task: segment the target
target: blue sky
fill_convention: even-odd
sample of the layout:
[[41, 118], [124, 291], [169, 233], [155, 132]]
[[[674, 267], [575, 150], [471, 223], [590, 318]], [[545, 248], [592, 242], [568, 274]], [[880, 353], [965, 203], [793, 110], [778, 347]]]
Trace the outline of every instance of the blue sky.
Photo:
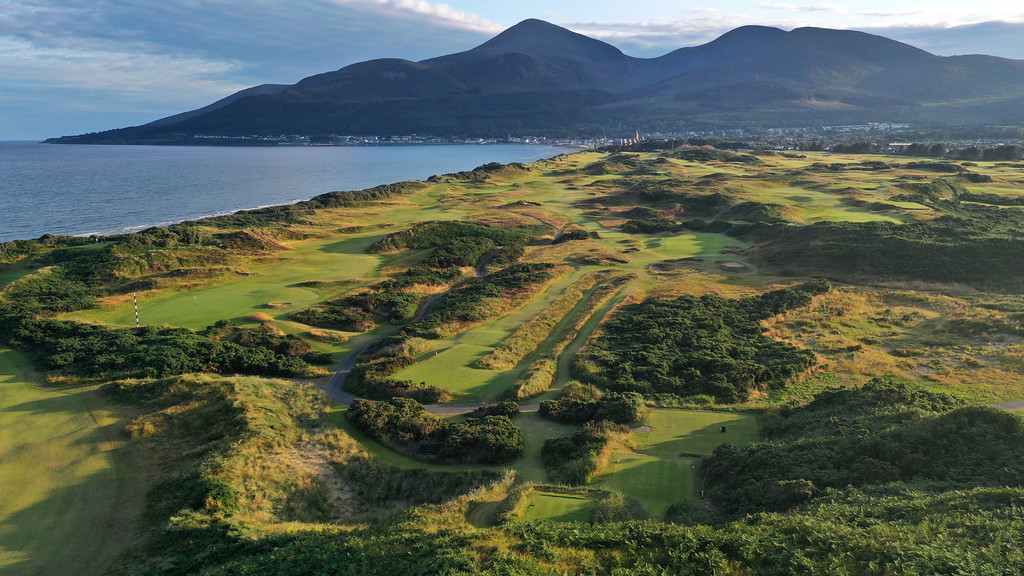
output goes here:
[[708, 3], [683, 0], [604, 2], [599, 0], [433, 1], [421, 0], [67, 0], [0, 0], [0, 140], [35, 139], [135, 125], [207, 104], [243, 88], [262, 83], [293, 83], [304, 77], [372, 58], [395, 57], [419, 60], [471, 48], [525, 18], [541, 18], [613, 44], [632, 56], [652, 57], [680, 47], [702, 44], [739, 25], [760, 24], [789, 29], [804, 26], [856, 29], [885, 35], [942, 55], [984, 53], [1024, 60], [1024, 5], [1007, 9], [1008, 2], [866, 0], [821, 2], [758, 0]]

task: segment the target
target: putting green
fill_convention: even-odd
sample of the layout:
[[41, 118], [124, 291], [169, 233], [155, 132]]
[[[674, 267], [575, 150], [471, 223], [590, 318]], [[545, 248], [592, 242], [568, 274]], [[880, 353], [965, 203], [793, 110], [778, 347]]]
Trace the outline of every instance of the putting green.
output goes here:
[[132, 479], [118, 470], [121, 463], [113, 456], [121, 427], [95, 390], [64, 392], [38, 387], [30, 383], [31, 373], [26, 360], [18, 354], [4, 349], [0, 353], [0, 488], [0, 574], [103, 574], [115, 559], [133, 540], [134, 520], [141, 509], [146, 483], [143, 473]]
[[[691, 410], [657, 409], [651, 411], [645, 423], [652, 430], [648, 431], [638, 431], [634, 433], [639, 445], [636, 451], [653, 456], [664, 457], [674, 457], [682, 455], [708, 455], [718, 446], [724, 443], [743, 444], [761, 439], [756, 416], [744, 413]], [[722, 432], [723, 425], [727, 431]]]
[[651, 517], [662, 517], [670, 505], [698, 497], [696, 470], [700, 455], [710, 454], [716, 447], [726, 442], [741, 444], [757, 440], [761, 438], [756, 416], [742, 413], [699, 410], [653, 409], [645, 421], [650, 430], [633, 432], [637, 447], [632, 451], [619, 451], [612, 454], [606, 469], [595, 481], [596, 485], [618, 490], [643, 503]]

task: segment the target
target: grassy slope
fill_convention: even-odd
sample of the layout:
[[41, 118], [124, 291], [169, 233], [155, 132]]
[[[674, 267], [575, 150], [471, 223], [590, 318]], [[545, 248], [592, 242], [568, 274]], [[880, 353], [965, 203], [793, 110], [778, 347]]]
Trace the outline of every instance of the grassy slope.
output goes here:
[[33, 376], [24, 358], [13, 352], [0, 349], [0, 487], [0, 574], [95, 574], [104, 571], [134, 540], [134, 520], [141, 509], [147, 481], [140, 459], [123, 444], [122, 423], [93, 388], [64, 392], [33, 385]]

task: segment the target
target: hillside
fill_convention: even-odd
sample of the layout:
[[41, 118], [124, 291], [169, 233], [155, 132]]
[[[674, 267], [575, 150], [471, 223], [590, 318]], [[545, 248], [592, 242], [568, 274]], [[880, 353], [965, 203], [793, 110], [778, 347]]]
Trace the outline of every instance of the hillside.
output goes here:
[[883, 122], [978, 123], [1020, 124], [1024, 117], [1014, 102], [1024, 96], [1024, 62], [985, 56], [938, 57], [903, 43], [860, 32], [803, 27], [789, 32], [773, 28], [746, 25], [704, 45], [680, 49], [655, 59], [630, 58], [613, 46], [540, 20], [525, 20], [472, 50], [417, 62], [398, 59], [372, 60], [307, 78], [291, 86], [267, 85], [250, 88], [201, 109], [165, 118], [142, 126], [50, 140], [63, 143], [189, 143], [195, 136], [358, 135], [428, 134], [438, 136], [503, 137], [510, 133], [555, 136], [603, 135], [622, 132], [688, 130], [710, 126], [743, 127]]

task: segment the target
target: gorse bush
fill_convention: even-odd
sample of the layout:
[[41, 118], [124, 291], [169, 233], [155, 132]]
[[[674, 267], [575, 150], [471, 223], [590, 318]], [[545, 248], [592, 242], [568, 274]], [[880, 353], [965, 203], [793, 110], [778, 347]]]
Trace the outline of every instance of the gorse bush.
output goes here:
[[425, 460], [445, 462], [480, 463], [504, 463], [522, 456], [524, 439], [522, 432], [506, 415], [488, 415], [481, 418], [470, 418], [463, 422], [453, 422], [435, 417], [425, 412], [423, 406], [409, 399], [396, 398], [378, 402], [360, 399], [356, 399], [346, 413], [347, 418], [356, 426], [371, 436], [403, 453]]
[[760, 322], [777, 314], [809, 304], [813, 296], [830, 290], [826, 282], [815, 282], [743, 299], [732, 300], [713, 295], [678, 297], [674, 299], [653, 298], [623, 308], [606, 321], [602, 332], [574, 360], [573, 373], [580, 380], [616, 392], [637, 392], [643, 395], [670, 394], [681, 396], [708, 394], [723, 402], [744, 401], [755, 389], [782, 387], [788, 379], [813, 366], [817, 360], [813, 353], [763, 336]]
[[588, 421], [578, 430], [567, 436], [546, 439], [542, 451], [542, 459], [551, 479], [562, 484], [573, 485], [585, 484], [594, 478], [606, 463], [610, 445], [615, 436], [629, 434], [629, 428], [607, 421]]
[[807, 405], [778, 411], [766, 421], [765, 430], [769, 440], [744, 447], [723, 445], [701, 463], [701, 472], [709, 498], [728, 514], [746, 514], [759, 511], [784, 511], [814, 498], [830, 488], [911, 483], [919, 483], [936, 489], [953, 490], [982, 486], [1020, 486], [1024, 480], [1024, 454], [1019, 447], [1024, 439], [1024, 423], [1018, 416], [990, 407], [964, 406], [963, 402], [948, 395], [915, 390], [895, 381], [876, 379], [860, 390], [839, 390], [823, 392]]

